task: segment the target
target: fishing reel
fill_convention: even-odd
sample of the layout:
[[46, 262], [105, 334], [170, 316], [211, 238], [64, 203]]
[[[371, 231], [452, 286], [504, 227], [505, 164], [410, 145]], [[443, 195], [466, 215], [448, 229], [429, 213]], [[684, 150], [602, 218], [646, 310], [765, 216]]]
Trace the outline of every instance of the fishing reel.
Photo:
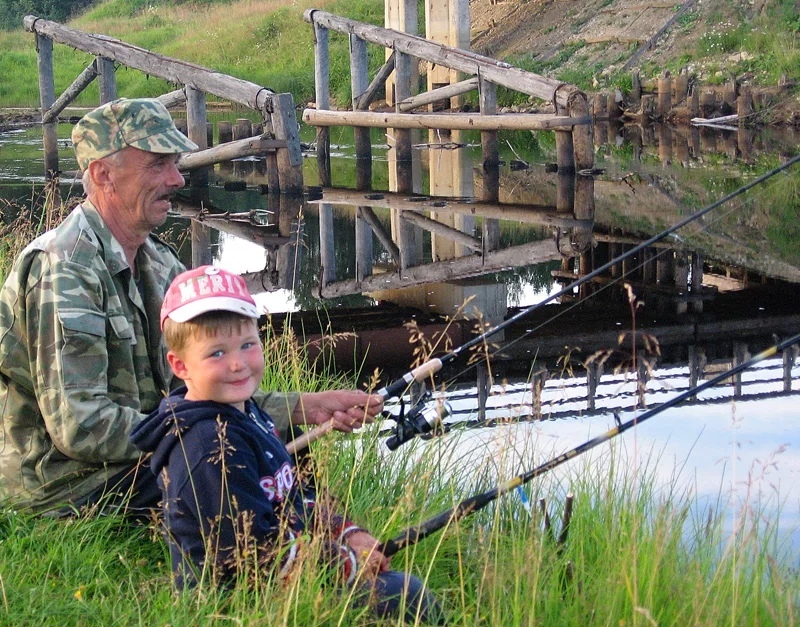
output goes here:
[[431, 391], [426, 391], [406, 414], [404, 402], [401, 398], [401, 405], [400, 414], [396, 416], [384, 411], [384, 417], [393, 419], [396, 423], [391, 436], [387, 438], [386, 443], [388, 449], [393, 451], [416, 436], [426, 434], [434, 431], [443, 432], [444, 428], [442, 420], [451, 414], [449, 404], [440, 399], [432, 400]]

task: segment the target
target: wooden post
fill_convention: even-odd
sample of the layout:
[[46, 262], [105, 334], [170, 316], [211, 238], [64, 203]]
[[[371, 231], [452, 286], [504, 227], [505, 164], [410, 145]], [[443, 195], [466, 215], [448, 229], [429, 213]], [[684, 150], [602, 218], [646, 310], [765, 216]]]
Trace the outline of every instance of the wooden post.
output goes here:
[[56, 122], [59, 114], [97, 77], [96, 65], [96, 61], [93, 61], [58, 98], [47, 111], [43, 113], [42, 123]]
[[673, 103], [677, 104], [686, 99], [688, 92], [688, 76], [685, 71], [681, 71], [674, 79], [672, 89], [673, 89], [672, 98]]
[[336, 280], [335, 254], [335, 248], [333, 222], [333, 206], [328, 203], [323, 203], [319, 205], [319, 226], [321, 271], [321, 285], [326, 286]]
[[699, 111], [701, 116], [705, 118], [709, 118], [713, 115], [715, 107], [715, 92], [711, 89], [704, 89], [700, 91], [699, 98]]
[[658, 127], [659, 144], [658, 149], [659, 158], [663, 166], [666, 166], [670, 164], [672, 160], [672, 131], [670, 126], [666, 124], [660, 124]]
[[115, 65], [113, 60], [102, 56], [97, 56], [97, 66], [98, 80], [100, 95], [100, 103], [103, 104], [117, 99], [117, 93], [115, 75]]
[[233, 140], [233, 124], [229, 121], [221, 121], [217, 123], [218, 137], [218, 143], [222, 144], [230, 142]]
[[639, 103], [642, 94], [640, 74], [638, 69], [634, 69], [632, 72], [632, 86], [630, 95], [632, 106], [634, 106]]
[[[575, 168], [574, 156], [573, 133], [567, 130], [558, 130], [555, 132], [556, 146], [556, 155], [558, 171], [565, 173], [574, 172]], [[562, 115], [566, 115], [566, 109], [562, 107], [557, 107], [557, 114]]]
[[[43, 116], [51, 108], [55, 101], [55, 91], [53, 61], [53, 42], [49, 37], [36, 34], [38, 74], [41, 112]], [[59, 168], [57, 127], [55, 122], [42, 123], [45, 178], [51, 180], [57, 177]]]
[[[411, 131], [407, 129], [393, 129], [392, 133], [395, 139], [395, 150], [397, 174], [396, 191], [400, 193], [413, 193], [412, 145], [411, 138]], [[411, 84], [411, 68], [412, 60], [409, 54], [397, 53], [395, 68], [395, 95], [397, 99], [396, 110], [399, 114], [399, 102], [412, 95]]]
[[[303, 191], [302, 154], [300, 147], [299, 126], [296, 116], [293, 96], [289, 92], [273, 95], [272, 131], [276, 140], [286, 140], [286, 148], [277, 148], [276, 152], [279, 184], [280, 193], [301, 195]], [[270, 189], [274, 184], [270, 182]]]
[[752, 93], [750, 89], [746, 87], [743, 87], [737, 100], [737, 104], [738, 122], [739, 126], [744, 126], [748, 124], [750, 120], [749, 119], [753, 112], [753, 102]]
[[[357, 100], [366, 90], [369, 84], [368, 75], [368, 63], [366, 42], [354, 35], [350, 35], [350, 56], [352, 105], [353, 111], [357, 110]], [[356, 161], [356, 190], [370, 190], [372, 183], [372, 161], [370, 127], [355, 127], [354, 132], [354, 138]]]
[[[330, 110], [330, 87], [329, 82], [330, 78], [329, 61], [329, 30], [315, 22], [313, 26], [314, 30], [315, 64], [315, 105], [318, 110]], [[317, 127], [316, 140], [319, 184], [324, 187], [332, 186], [331, 177], [330, 148], [330, 129], [326, 127]]]
[[[187, 136], [202, 150], [208, 148], [207, 135], [207, 115], [205, 93], [186, 85]], [[191, 236], [192, 266], [209, 265], [213, 262], [213, 256], [211, 250], [211, 228], [193, 219], [191, 225]], [[208, 180], [208, 171], [206, 167], [193, 169], [190, 173], [190, 188], [193, 199], [207, 203], [209, 199]]]
[[664, 71], [662, 75], [658, 80], [658, 109], [657, 114], [662, 119], [668, 116], [672, 106], [672, 96], [671, 85], [672, 83], [670, 75], [668, 71]]
[[[481, 200], [488, 202], [498, 202], [499, 196], [499, 148], [498, 133], [494, 131], [483, 131], [481, 135], [482, 159], [482, 180]], [[495, 84], [480, 78], [479, 82], [481, 114], [493, 115], [497, 113], [497, 93]], [[483, 246], [484, 252], [499, 249], [499, 220], [485, 219], [483, 223]]]

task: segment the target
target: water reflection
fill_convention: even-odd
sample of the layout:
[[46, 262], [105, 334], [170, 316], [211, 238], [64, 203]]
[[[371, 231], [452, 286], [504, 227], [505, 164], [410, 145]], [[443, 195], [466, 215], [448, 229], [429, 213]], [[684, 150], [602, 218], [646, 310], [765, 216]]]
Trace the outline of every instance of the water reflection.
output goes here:
[[[334, 352], [341, 367], [380, 368], [387, 380], [405, 373], [425, 346], [402, 325], [412, 320], [438, 353], [473, 338], [476, 324], [496, 324], [557, 292], [796, 153], [796, 140], [788, 136], [695, 129], [659, 129], [627, 125], [596, 132], [598, 173], [564, 177], [551, 171], [553, 145], [546, 135], [500, 135], [505, 151], [499, 202], [481, 203], [469, 198], [428, 198], [431, 188], [462, 190], [465, 180], [480, 188], [480, 168], [463, 170], [463, 160], [474, 157], [476, 141], [468, 133], [446, 151], [416, 142], [425, 165], [444, 164], [450, 170], [420, 184], [419, 196], [326, 189], [321, 200], [274, 198], [262, 186], [265, 177], [259, 160], [241, 160], [215, 170], [202, 208], [186, 192], [167, 228], [179, 235], [188, 232], [186, 214], [199, 215], [212, 227], [214, 258], [225, 267], [244, 273], [270, 312], [293, 311], [291, 319], [275, 315], [275, 325], [289, 324], [312, 340], [324, 332], [349, 334], [319, 349]], [[452, 431], [442, 438], [406, 445], [410, 447], [449, 446], [460, 477], [477, 477], [476, 468], [490, 468], [497, 478], [525, 470], [610, 428], [616, 414], [623, 420], [725, 369], [800, 329], [800, 222], [798, 218], [800, 175], [796, 169], [779, 175], [669, 238], [630, 257], [505, 329], [477, 351], [491, 358], [488, 367], [475, 365], [467, 356], [448, 365], [434, 381], [453, 405]], [[699, 497], [699, 507], [732, 497], [732, 515], [760, 495], [767, 500], [797, 556], [800, 491], [796, 416], [798, 376], [793, 350], [627, 433], [611, 446], [626, 452], [626, 468], [646, 466], [667, 485], [677, 479]], [[31, 198], [31, 183], [42, 182], [41, 151], [35, 131], [0, 135], [0, 195], [4, 198]], [[551, 486], [563, 486], [576, 467], [606, 468], [610, 446], [602, 446], [553, 474]], [[351, 188], [356, 176], [346, 133], [335, 140], [341, 153], [333, 182]], [[374, 187], [389, 179], [381, 156], [372, 164]], [[184, 260], [190, 259], [190, 242], [178, 240]], [[66, 148], [59, 161], [68, 169], [74, 161]]]

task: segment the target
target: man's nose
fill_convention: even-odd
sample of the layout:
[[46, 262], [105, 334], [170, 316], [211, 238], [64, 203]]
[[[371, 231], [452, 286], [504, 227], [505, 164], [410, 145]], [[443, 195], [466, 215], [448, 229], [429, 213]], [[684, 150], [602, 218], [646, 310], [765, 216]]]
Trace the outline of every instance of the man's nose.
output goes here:
[[177, 165], [177, 162], [172, 164], [169, 181], [169, 184], [177, 189], [179, 189], [185, 186], [185, 180]]

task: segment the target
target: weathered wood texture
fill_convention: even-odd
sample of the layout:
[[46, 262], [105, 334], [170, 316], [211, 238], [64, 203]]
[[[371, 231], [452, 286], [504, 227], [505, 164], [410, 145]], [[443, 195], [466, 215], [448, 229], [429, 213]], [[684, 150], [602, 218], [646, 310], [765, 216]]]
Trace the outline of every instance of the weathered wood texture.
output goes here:
[[494, 115], [465, 113], [429, 113], [423, 114], [352, 111], [324, 111], [306, 108], [303, 112], [303, 121], [314, 126], [346, 126], [383, 128], [477, 130], [571, 130], [574, 125], [589, 125], [591, 120], [590, 116], [574, 117], [545, 114], [498, 114]]
[[360, 281], [350, 280], [327, 283], [319, 288], [319, 293], [322, 298], [332, 298], [350, 294], [407, 287], [434, 282], [451, 281], [501, 270], [518, 264], [520, 258], [529, 263], [537, 263], [556, 260], [562, 257], [553, 245], [552, 241], [547, 240], [513, 247], [498, 251], [489, 252], [479, 256], [469, 256], [418, 266], [404, 268], [395, 273], [384, 273], [372, 276]]
[[28, 15], [24, 20], [25, 29], [51, 39], [52, 41], [110, 59], [172, 83], [187, 85], [204, 92], [262, 111], [266, 110], [276, 94], [270, 90], [254, 83], [217, 72], [201, 66], [158, 54], [111, 37], [86, 33], [67, 27], [55, 22]]
[[578, 220], [568, 214], [560, 213], [552, 206], [523, 205], [503, 203], [488, 203], [461, 198], [450, 198], [415, 196], [385, 192], [369, 194], [345, 189], [332, 189], [324, 188], [323, 199], [311, 203], [322, 202], [330, 204], [377, 207], [405, 211], [429, 211], [439, 213], [455, 213], [514, 221], [530, 224], [566, 228], [591, 226], [593, 220]]
[[[267, 156], [272, 159], [268, 170], [270, 189], [290, 193], [301, 193], [303, 185], [302, 170], [302, 156], [292, 94], [278, 94], [257, 84], [217, 72], [201, 66], [161, 55], [107, 36], [86, 33], [34, 16], [26, 16], [23, 22], [25, 29], [36, 34], [37, 40], [51, 47], [53, 42], [61, 43], [97, 56], [97, 70], [99, 77], [105, 75], [107, 81], [101, 88], [101, 98], [116, 97], [116, 89], [111, 87], [115, 62], [141, 71], [147, 74], [240, 104], [260, 112], [274, 137], [285, 141], [285, 145], [278, 148], [277, 153]], [[40, 84], [43, 111], [48, 111], [55, 100], [53, 90]], [[52, 51], [49, 60], [49, 72], [52, 76]]]
[[431, 42], [421, 37], [389, 29], [362, 23], [318, 10], [305, 11], [304, 18], [307, 22], [324, 26], [329, 29], [348, 34], [354, 34], [369, 42], [442, 66], [472, 75], [479, 75], [486, 80], [548, 101], [555, 101], [569, 108], [575, 97], [586, 99], [585, 95], [576, 87], [514, 67], [506, 63], [465, 50]]

